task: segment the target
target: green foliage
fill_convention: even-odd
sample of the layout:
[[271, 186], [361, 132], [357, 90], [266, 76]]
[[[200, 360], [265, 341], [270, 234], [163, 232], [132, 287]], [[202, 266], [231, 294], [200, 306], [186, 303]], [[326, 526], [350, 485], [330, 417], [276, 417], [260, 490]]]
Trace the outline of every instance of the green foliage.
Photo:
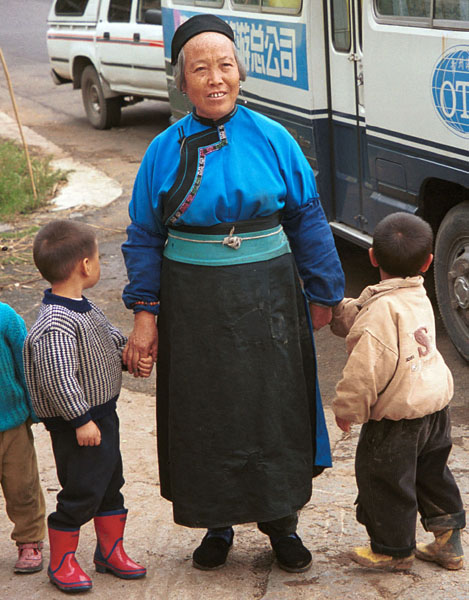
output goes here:
[[10, 218], [16, 215], [30, 212], [40, 207], [52, 198], [58, 183], [66, 180], [66, 172], [54, 170], [51, 166], [52, 157], [46, 156], [31, 156], [31, 162], [37, 194], [37, 201], [34, 197], [26, 159], [23, 148], [10, 140], [0, 140], [0, 220]]

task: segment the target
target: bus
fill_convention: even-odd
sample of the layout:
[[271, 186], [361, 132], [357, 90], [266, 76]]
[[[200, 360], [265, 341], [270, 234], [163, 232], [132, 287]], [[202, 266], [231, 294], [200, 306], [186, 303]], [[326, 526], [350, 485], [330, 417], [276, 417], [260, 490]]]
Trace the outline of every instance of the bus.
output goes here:
[[404, 211], [418, 214], [431, 224], [436, 235], [434, 271], [436, 293], [441, 315], [450, 337], [462, 356], [469, 361], [469, 0], [162, 0], [163, 37], [168, 90], [173, 118], [180, 118], [190, 110], [187, 100], [176, 90], [170, 60], [171, 39], [176, 28], [195, 13], [212, 13], [227, 21], [235, 32], [235, 42], [248, 74], [238, 101], [278, 121], [287, 128], [297, 141], [315, 172], [323, 206], [334, 233], [364, 247], [369, 246], [376, 223], [391, 212]]

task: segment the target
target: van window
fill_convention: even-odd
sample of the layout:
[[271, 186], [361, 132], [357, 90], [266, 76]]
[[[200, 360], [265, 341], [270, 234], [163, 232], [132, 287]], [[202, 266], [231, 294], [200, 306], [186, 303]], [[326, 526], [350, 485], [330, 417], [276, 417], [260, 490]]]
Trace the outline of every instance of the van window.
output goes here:
[[429, 18], [431, 13], [431, 0], [376, 0], [376, 6], [378, 14], [383, 16], [410, 17]]
[[109, 5], [108, 16], [108, 22], [124, 22], [126, 23], [130, 21], [131, 7], [131, 0], [111, 0]]
[[435, 13], [434, 18], [436, 19], [456, 21], [469, 21], [469, 0], [435, 0]]
[[332, 30], [332, 40], [335, 49], [340, 52], [346, 52], [350, 51], [351, 45], [350, 14], [350, 4], [349, 0], [332, 0], [331, 22]]
[[157, 9], [157, 10], [161, 9], [161, 0], [139, 0], [137, 10], [137, 23], [145, 23], [144, 16], [146, 11], [150, 9]]
[[55, 7], [55, 15], [70, 15], [79, 16], [83, 15], [86, 9], [89, 0], [57, 0]]

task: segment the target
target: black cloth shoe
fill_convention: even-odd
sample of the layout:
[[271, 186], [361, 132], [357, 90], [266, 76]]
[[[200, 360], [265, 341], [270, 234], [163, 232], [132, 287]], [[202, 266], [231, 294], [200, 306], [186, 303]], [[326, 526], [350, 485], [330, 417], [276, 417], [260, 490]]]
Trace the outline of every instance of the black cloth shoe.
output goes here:
[[279, 567], [289, 572], [304, 572], [312, 565], [312, 556], [309, 550], [303, 544], [299, 536], [296, 533], [291, 536], [283, 536], [274, 540], [271, 537], [271, 545], [276, 556]]
[[234, 533], [232, 529], [230, 542], [228, 542], [222, 537], [206, 534], [203, 539], [200, 545], [193, 553], [193, 567], [203, 570], [215, 570], [224, 566], [229, 552], [232, 546]]

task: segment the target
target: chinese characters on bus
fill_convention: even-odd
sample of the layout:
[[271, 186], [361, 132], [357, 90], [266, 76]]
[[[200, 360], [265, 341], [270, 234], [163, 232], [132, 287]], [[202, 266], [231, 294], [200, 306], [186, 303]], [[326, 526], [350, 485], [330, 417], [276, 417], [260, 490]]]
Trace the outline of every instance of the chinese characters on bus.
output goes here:
[[301, 25], [295, 25], [287, 26], [283, 23], [255, 20], [232, 19], [228, 20], [235, 34], [235, 44], [250, 76], [274, 81], [288, 85], [307, 89], [307, 80], [305, 70], [300, 68], [303, 61], [304, 49], [301, 43], [304, 38], [301, 29]]

